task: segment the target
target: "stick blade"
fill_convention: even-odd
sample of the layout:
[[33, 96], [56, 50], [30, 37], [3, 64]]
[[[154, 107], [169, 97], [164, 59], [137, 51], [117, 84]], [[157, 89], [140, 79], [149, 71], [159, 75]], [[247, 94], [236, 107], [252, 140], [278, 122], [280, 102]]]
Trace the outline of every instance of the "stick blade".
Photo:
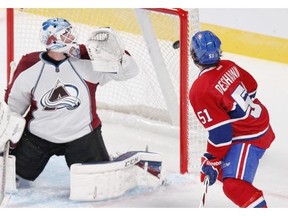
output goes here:
[[205, 206], [206, 200], [206, 196], [208, 191], [209, 183], [209, 177], [207, 176], [205, 176], [203, 183], [204, 188], [200, 202], [199, 207], [199, 208], [203, 208]]

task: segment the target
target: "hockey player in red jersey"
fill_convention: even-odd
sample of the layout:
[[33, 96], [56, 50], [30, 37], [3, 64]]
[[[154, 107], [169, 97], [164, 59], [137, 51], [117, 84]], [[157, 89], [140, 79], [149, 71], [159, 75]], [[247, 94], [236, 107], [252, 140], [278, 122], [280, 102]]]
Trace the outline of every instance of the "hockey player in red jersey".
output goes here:
[[210, 31], [199, 31], [192, 38], [190, 50], [192, 58], [195, 64], [200, 70], [199, 76], [192, 85], [189, 95], [190, 102], [198, 119], [208, 132], [207, 151], [201, 159], [201, 181], [203, 181], [205, 176], [209, 176], [210, 185], [213, 185], [218, 178], [223, 184], [223, 191], [228, 198], [240, 207], [267, 207], [262, 191], [253, 185], [253, 181], [258, 167], [259, 161], [267, 149], [276, 137], [270, 125], [268, 111], [256, 96], [257, 86], [256, 80], [245, 70], [233, 62], [228, 60], [221, 60], [221, 42], [219, 38]]
[[30, 53], [22, 57], [6, 90], [5, 101], [8, 105], [11, 112], [25, 116], [26, 126], [22, 136], [16, 147], [10, 153], [16, 156], [16, 173], [24, 179], [32, 181], [38, 177], [45, 167], [52, 155], [64, 155], [68, 167], [75, 163], [81, 163], [105, 161], [109, 161], [109, 156], [102, 137], [101, 122], [97, 114], [96, 93], [97, 88], [112, 80], [127, 80], [137, 75], [139, 71], [137, 64], [127, 51], [125, 50], [119, 35], [110, 28], [101, 28], [94, 30], [86, 45], [77, 44], [74, 28], [66, 19], [58, 18], [45, 20], [41, 28], [41, 40], [47, 51]]

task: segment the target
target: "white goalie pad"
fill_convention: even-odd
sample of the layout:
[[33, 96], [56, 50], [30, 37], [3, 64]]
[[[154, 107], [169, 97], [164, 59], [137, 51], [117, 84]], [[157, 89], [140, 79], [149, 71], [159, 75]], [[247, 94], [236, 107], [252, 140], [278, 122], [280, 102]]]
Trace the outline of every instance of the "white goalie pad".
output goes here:
[[121, 65], [121, 61], [124, 54], [125, 50], [122, 39], [121, 38], [116, 31], [108, 27], [101, 27], [92, 32], [91, 36], [86, 43], [86, 47], [93, 66], [93, 71], [97, 72], [101, 72], [116, 73], [118, 72]]
[[138, 187], [143, 188], [156, 188], [159, 186], [164, 184], [165, 180], [165, 172], [163, 168], [162, 160], [160, 155], [156, 153], [136, 151], [132, 151], [124, 154], [117, 158], [116, 160], [109, 162], [93, 164], [73, 164], [70, 169], [70, 199], [80, 201], [99, 201], [118, 197], [130, 190]]
[[[16, 175], [15, 164], [16, 160], [15, 156], [9, 154], [7, 162], [6, 179], [6, 186], [5, 191], [6, 193], [10, 193], [17, 192], [16, 183]], [[0, 156], [0, 173], [3, 173], [3, 156]], [[2, 184], [2, 175], [0, 175], [0, 181]]]

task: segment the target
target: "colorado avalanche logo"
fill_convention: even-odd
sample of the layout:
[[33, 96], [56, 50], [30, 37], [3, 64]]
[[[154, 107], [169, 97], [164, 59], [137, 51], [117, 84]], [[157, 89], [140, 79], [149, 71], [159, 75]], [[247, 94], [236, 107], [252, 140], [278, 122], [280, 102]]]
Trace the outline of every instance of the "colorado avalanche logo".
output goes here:
[[44, 107], [43, 110], [54, 110], [61, 109], [65, 108], [69, 110], [73, 110], [77, 108], [80, 104], [81, 103], [79, 97], [78, 99], [79, 92], [76, 86], [71, 85], [67, 84], [65, 85], [59, 80], [58, 79], [54, 88], [45, 93], [40, 102], [43, 107]]

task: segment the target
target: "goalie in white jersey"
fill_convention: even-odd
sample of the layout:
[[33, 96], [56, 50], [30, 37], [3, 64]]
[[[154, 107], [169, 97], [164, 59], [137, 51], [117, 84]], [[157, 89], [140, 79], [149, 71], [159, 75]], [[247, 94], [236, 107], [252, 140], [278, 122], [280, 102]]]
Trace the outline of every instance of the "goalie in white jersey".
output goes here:
[[10, 111], [25, 116], [26, 124], [23, 134], [15, 148], [11, 150], [11, 154], [16, 156], [16, 173], [24, 179], [33, 181], [38, 177], [45, 167], [52, 155], [64, 155], [68, 166], [76, 163], [80, 163], [109, 161], [109, 155], [104, 144], [101, 132], [101, 121], [97, 115], [96, 92], [98, 87], [112, 80], [127, 80], [137, 75], [139, 71], [137, 65], [131, 56], [124, 48], [118, 34], [110, 28], [100, 28], [95, 30], [86, 44], [82, 45], [77, 44], [73, 26], [66, 19], [56, 18], [45, 21], [41, 28], [41, 41], [46, 47], [47, 51], [30, 53], [22, 57], [7, 88], [5, 100], [9, 107]]

